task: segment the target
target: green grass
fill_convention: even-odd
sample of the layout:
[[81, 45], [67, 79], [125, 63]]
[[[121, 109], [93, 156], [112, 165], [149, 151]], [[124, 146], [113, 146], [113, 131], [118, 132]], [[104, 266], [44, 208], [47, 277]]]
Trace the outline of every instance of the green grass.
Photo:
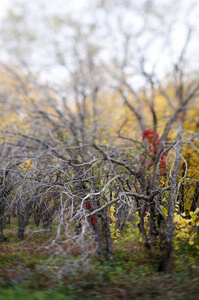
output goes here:
[[1, 291], [0, 300], [42, 300], [46, 299], [51, 300], [71, 300], [75, 298], [72, 296], [63, 294], [56, 291], [33, 291], [25, 290], [24, 288], [20, 287], [18, 288], [11, 288]]
[[[199, 263], [198, 256], [191, 252], [189, 248], [185, 251], [177, 251], [174, 263], [174, 270], [172, 274], [168, 276], [154, 271], [149, 257], [141, 243], [137, 242], [132, 238], [116, 240], [113, 248], [114, 252], [114, 257], [113, 261], [98, 261], [94, 258], [90, 263], [85, 271], [81, 266], [72, 273], [69, 272], [64, 275], [60, 276], [60, 269], [64, 264], [66, 260], [66, 253], [60, 254], [56, 256], [47, 264], [46, 264], [52, 252], [56, 250], [55, 246], [50, 247], [42, 246], [51, 236], [51, 233], [38, 233], [22, 242], [18, 241], [14, 236], [12, 228], [7, 233], [11, 235], [8, 241], [0, 243], [0, 300], [18, 300], [46, 299], [50, 300], [63, 299], [102, 299], [106, 300], [113, 299], [138, 299], [142, 300], [153, 299], [166, 300], [170, 299], [183, 300], [196, 300], [199, 296]], [[72, 264], [78, 256], [78, 251], [74, 251], [73, 253], [67, 254], [67, 258]]]

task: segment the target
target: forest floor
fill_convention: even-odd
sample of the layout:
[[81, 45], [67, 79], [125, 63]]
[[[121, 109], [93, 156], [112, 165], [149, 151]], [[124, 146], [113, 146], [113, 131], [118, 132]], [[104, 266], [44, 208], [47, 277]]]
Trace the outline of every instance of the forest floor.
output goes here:
[[[199, 261], [198, 256], [188, 251], [176, 254], [173, 273], [169, 275], [154, 271], [150, 259], [142, 245], [131, 240], [117, 240], [113, 246], [114, 256], [113, 261], [98, 261], [94, 259], [89, 262], [85, 268], [83, 263], [79, 265], [75, 263], [82, 260], [77, 250], [73, 248], [69, 256], [66, 245], [60, 254], [54, 255], [59, 249], [53, 245], [49, 246], [47, 243], [51, 237], [51, 233], [40, 232], [28, 237], [22, 242], [17, 240], [14, 236], [12, 228], [5, 231], [8, 238], [6, 241], [0, 241], [0, 300], [9, 300], [13, 299], [17, 300], [68, 299], [102, 299], [106, 300], [113, 299], [120, 299], [125, 300], [136, 299], [140, 300], [151, 299], [164, 299], [195, 300], [199, 299]], [[65, 271], [60, 274], [60, 270]]]

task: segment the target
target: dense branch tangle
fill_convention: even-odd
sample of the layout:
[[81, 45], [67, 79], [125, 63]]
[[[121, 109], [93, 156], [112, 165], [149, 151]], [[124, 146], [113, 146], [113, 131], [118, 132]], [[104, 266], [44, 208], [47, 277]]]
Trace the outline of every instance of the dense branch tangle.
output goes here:
[[[191, 35], [190, 27], [181, 51], [164, 79], [160, 79], [155, 65], [151, 69], [143, 54], [150, 43], [155, 47], [159, 36], [167, 36], [162, 28], [162, 21], [155, 12], [153, 16], [160, 25], [156, 32], [147, 28], [145, 22], [137, 32], [136, 26], [129, 27], [116, 17], [113, 23], [118, 25], [119, 45], [120, 51], [116, 51], [115, 40], [110, 34], [113, 28], [108, 28], [107, 37], [113, 41], [103, 47], [96, 42], [101, 40], [101, 36], [98, 32], [98, 24], [94, 22], [94, 26], [83, 22], [83, 18], [77, 22], [66, 19], [66, 23], [60, 22], [50, 34], [51, 38], [49, 44], [54, 51], [51, 58], [54, 62], [53, 67], [61, 66], [68, 74], [60, 85], [53, 82], [45, 84], [38, 80], [38, 74], [33, 72], [27, 60], [29, 56], [22, 51], [20, 59], [16, 54], [19, 71], [12, 63], [1, 65], [11, 78], [15, 78], [14, 93], [9, 93], [10, 85], [2, 84], [2, 101], [7, 102], [6, 108], [2, 108], [2, 124], [1, 128], [0, 217], [0, 235], [3, 237], [7, 219], [17, 217], [19, 238], [26, 238], [26, 229], [29, 224], [34, 224], [33, 234], [38, 230], [51, 231], [53, 235], [53, 243], [61, 246], [66, 243], [77, 244], [83, 254], [87, 256], [96, 255], [100, 258], [107, 256], [112, 259], [112, 242], [115, 231], [124, 234], [126, 223], [131, 229], [138, 228], [155, 267], [166, 272], [170, 270], [173, 253], [174, 227], [174, 211], [177, 201], [180, 201], [180, 213], [186, 212], [185, 191], [189, 186], [185, 181], [192, 180], [193, 195], [191, 201], [191, 210], [196, 210], [198, 203], [198, 179], [195, 174], [197, 170], [190, 157], [194, 156], [196, 162], [198, 157], [196, 104], [198, 100], [199, 88], [198, 80], [191, 75], [189, 79], [185, 71], [186, 63], [186, 53]], [[66, 52], [65, 40], [59, 40], [60, 32], [71, 32], [69, 45]], [[140, 49], [139, 38], [145, 39], [149, 36], [144, 52]], [[103, 56], [103, 51], [108, 49], [111, 54], [107, 63]], [[191, 163], [193, 172], [188, 172]], [[115, 12], [113, 7], [111, 19]], [[183, 158], [184, 166], [180, 163]]]

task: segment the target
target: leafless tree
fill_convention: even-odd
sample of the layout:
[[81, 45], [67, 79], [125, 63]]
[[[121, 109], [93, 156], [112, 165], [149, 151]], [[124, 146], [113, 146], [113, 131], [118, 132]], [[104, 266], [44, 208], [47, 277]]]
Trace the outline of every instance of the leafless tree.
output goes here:
[[[28, 64], [27, 52], [13, 51], [12, 64], [21, 68], [21, 73], [7, 63], [3, 64], [5, 70], [14, 76], [20, 90], [18, 99], [28, 97], [24, 107], [18, 106], [24, 116], [23, 123], [29, 122], [25, 127], [16, 125], [3, 129], [1, 147], [10, 150], [2, 156], [1, 179], [1, 195], [0, 216], [2, 221], [5, 215], [7, 202], [10, 209], [14, 204], [17, 208], [18, 226], [18, 237], [23, 240], [26, 226], [32, 216], [38, 229], [41, 223], [44, 230], [52, 229], [53, 224], [57, 225], [53, 243], [61, 246], [67, 243], [76, 243], [85, 257], [95, 252], [100, 259], [105, 255], [112, 259], [112, 246], [110, 210], [114, 208], [117, 226], [121, 231], [127, 220], [131, 219], [135, 212], [139, 212], [139, 228], [154, 264], [160, 271], [169, 272], [172, 266], [174, 231], [174, 210], [179, 189], [186, 175], [187, 168], [186, 161], [181, 154], [185, 140], [183, 127], [188, 111], [198, 100], [199, 83], [197, 79], [189, 77], [186, 71], [186, 53], [191, 40], [192, 30], [191, 26], [186, 26], [187, 34], [184, 44], [175, 62], [170, 64], [164, 77], [158, 70], [159, 60], [152, 58], [149, 66], [150, 51], [156, 47], [156, 43], [161, 42], [160, 51], [169, 41], [170, 26], [163, 14], [158, 12], [156, 5], [152, 1], [140, 6], [127, 1], [129, 11], [120, 3], [110, 11], [111, 3], [106, 0], [103, 5], [91, 7], [97, 21], [99, 13], [107, 22], [104, 31], [99, 30], [99, 21], [89, 23], [76, 20], [67, 16], [66, 20], [61, 16], [46, 17], [43, 24], [48, 40], [44, 48], [51, 51], [52, 69], [46, 61], [42, 70]], [[120, 98], [131, 113], [133, 123], [132, 134], [127, 136], [122, 132], [129, 122], [124, 119], [117, 133], [113, 137], [109, 119], [104, 126], [102, 100], [107, 95]], [[134, 17], [140, 13], [140, 25], [133, 30], [124, 16], [132, 10]], [[21, 32], [20, 26], [17, 34], [32, 43], [32, 49], [43, 51], [42, 47], [37, 48], [37, 39], [26, 32]], [[63, 71], [64, 79], [57, 83], [51, 75], [56, 67]], [[165, 100], [167, 109], [163, 119], [160, 119], [160, 104], [158, 97]], [[180, 179], [180, 171], [182, 159], [185, 164], [184, 173]], [[114, 143], [117, 139], [126, 142], [121, 148]], [[24, 25], [22, 16], [14, 21]], [[33, 62], [35, 52], [28, 47]], [[98, 44], [100, 37], [104, 40], [104, 47]], [[195, 136], [188, 144], [194, 148]], [[107, 13], [114, 22], [107, 21]], [[49, 74], [50, 80], [42, 80], [42, 76], [48, 78]], [[10, 175], [14, 180], [10, 187]], [[46, 29], [45, 24], [50, 26], [50, 32]], [[158, 29], [154, 30], [154, 24], [158, 24]], [[1, 221], [1, 236], [3, 233], [3, 226]], [[7, 46], [12, 47], [8, 38]], [[171, 139], [172, 132], [176, 137]], [[165, 9], [161, 6], [161, 12]]]

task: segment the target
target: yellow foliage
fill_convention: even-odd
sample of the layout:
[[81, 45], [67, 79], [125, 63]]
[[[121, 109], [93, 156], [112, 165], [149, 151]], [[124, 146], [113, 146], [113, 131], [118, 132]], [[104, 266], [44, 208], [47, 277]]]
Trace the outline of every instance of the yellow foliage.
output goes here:
[[[193, 212], [191, 211], [188, 216], [186, 213], [182, 213], [181, 215], [177, 212], [174, 213], [174, 221], [176, 232], [175, 230], [175, 235], [177, 239], [187, 240], [190, 245], [194, 245], [198, 239], [198, 233], [196, 229], [199, 225], [199, 207]], [[179, 203], [178, 205], [177, 203], [177, 209], [178, 207]]]
[[110, 221], [111, 219], [110, 225], [112, 238], [116, 239], [120, 238], [121, 234], [119, 230], [120, 229], [116, 229], [116, 222], [115, 211], [115, 207], [113, 206], [110, 207], [109, 215]]
[[33, 166], [32, 161], [29, 159], [28, 159], [24, 161], [20, 166], [24, 172], [30, 170]]

